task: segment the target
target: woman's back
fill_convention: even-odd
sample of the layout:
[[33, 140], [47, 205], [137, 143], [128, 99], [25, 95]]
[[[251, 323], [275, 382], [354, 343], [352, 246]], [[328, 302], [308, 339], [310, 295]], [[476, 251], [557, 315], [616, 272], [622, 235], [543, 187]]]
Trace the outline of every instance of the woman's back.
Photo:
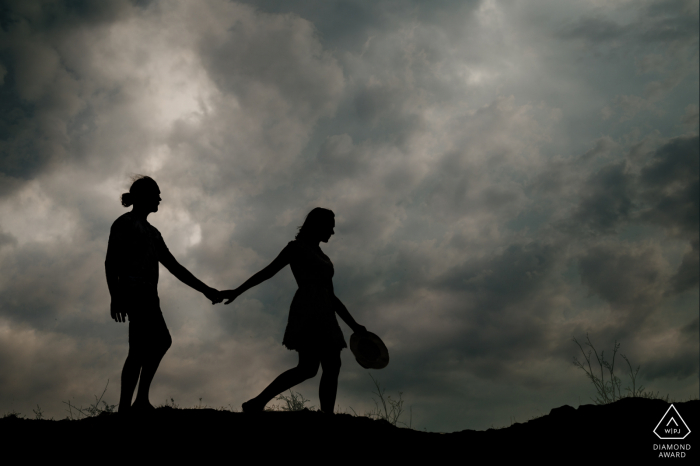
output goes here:
[[288, 349], [298, 349], [308, 347], [330, 347], [341, 349], [347, 346], [335, 316], [335, 301], [332, 282], [334, 271], [332, 262], [319, 248], [296, 239], [288, 244], [291, 259], [290, 264], [293, 273], [299, 287], [292, 301], [283, 343]]
[[299, 288], [316, 287], [323, 288], [332, 292], [333, 289], [332, 280], [334, 273], [333, 265], [329, 258], [323, 253], [319, 247], [315, 247], [299, 240], [296, 240], [289, 243], [287, 247], [291, 249], [291, 255], [290, 266], [296, 281]]

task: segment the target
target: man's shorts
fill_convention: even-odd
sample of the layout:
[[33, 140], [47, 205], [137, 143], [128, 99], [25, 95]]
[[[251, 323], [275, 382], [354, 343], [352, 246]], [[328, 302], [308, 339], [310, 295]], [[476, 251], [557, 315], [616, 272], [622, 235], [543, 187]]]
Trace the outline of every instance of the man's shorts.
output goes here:
[[172, 340], [161, 310], [156, 290], [134, 289], [125, 295], [128, 304], [129, 330], [129, 342], [130, 352], [141, 352], [150, 350], [159, 351], [170, 346]]

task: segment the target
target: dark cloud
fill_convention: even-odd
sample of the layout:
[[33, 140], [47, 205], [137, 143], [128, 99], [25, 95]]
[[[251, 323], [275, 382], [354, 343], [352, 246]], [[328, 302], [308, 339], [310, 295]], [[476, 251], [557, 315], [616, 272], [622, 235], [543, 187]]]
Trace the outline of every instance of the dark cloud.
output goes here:
[[606, 43], [625, 35], [629, 28], [620, 25], [615, 21], [599, 17], [580, 18], [576, 23], [575, 23], [562, 30], [558, 33], [558, 37], [565, 39], [582, 39], [589, 42], [598, 43]]
[[324, 173], [334, 178], [341, 177], [348, 177], [353, 178], [366, 168], [367, 151], [356, 147], [353, 143], [352, 138], [346, 134], [342, 134], [328, 137], [319, 150], [318, 156], [318, 161]]
[[699, 326], [699, 319], [695, 318], [690, 322], [686, 325], [681, 328], [681, 334], [683, 338], [691, 340], [698, 334]]
[[616, 232], [616, 228], [629, 217], [634, 206], [633, 201], [633, 178], [626, 173], [625, 163], [614, 163], [606, 166], [588, 178], [579, 192], [581, 200], [572, 216], [573, 224], [569, 227], [579, 229], [584, 234], [610, 234]]
[[592, 291], [609, 303], [613, 312], [626, 312], [630, 317], [626, 324], [633, 328], [639, 325], [655, 308], [660, 301], [668, 279], [665, 275], [667, 268], [660, 250], [656, 247], [625, 247], [618, 244], [602, 244], [590, 248], [577, 259], [582, 283]]
[[367, 40], [367, 33], [373, 30], [380, 30], [390, 19], [388, 11], [384, 11], [380, 2], [356, 1], [331, 1], [313, 4], [308, 2], [298, 1], [251, 0], [244, 2], [262, 11], [270, 13], [292, 13], [310, 21], [314, 24], [322, 38], [333, 46], [351, 47], [355, 48]]
[[682, 40], [691, 40], [697, 37], [697, 22], [693, 16], [697, 11], [697, 4], [691, 0], [675, 1], [664, 0], [647, 2], [641, 9], [635, 8], [634, 17], [628, 22], [610, 19], [600, 15], [582, 17], [560, 29], [557, 34], [558, 38], [573, 40], [580, 40], [597, 45], [603, 44], [615, 46], [622, 46], [621, 40], [666, 43]]
[[683, 350], [680, 354], [667, 355], [662, 359], [658, 361], [653, 360], [648, 363], [642, 375], [650, 381], [656, 381], [661, 378], [667, 378], [679, 380], [683, 380], [693, 376], [697, 377], [698, 372], [697, 363], [697, 359], [698, 351], [688, 348]]
[[77, 317], [86, 318], [92, 304], [105, 297], [99, 276], [103, 270], [97, 255], [90, 251], [81, 253], [74, 248], [72, 254], [63, 254], [62, 250], [70, 245], [62, 244], [30, 243], [15, 247], [15, 251], [2, 262], [3, 278], [0, 282], [0, 300], [3, 304], [0, 314], [3, 318], [29, 324], [38, 329], [52, 328], [56, 317], [71, 319]]
[[[358, 320], [385, 339], [393, 359], [380, 381], [414, 405], [414, 419], [441, 431], [485, 427], [516, 414], [528, 419], [537, 403], [543, 411], [590, 395], [585, 379], [571, 378], [571, 336], [590, 332], [597, 342], [625, 341], [623, 348], [659, 382], [685, 394], [698, 327], [680, 327], [697, 316], [697, 113], [688, 103], [697, 94], [696, 33], [680, 15], [697, 19], [696, 3], [589, 3], [409, 2], [238, 2], [207, 0], [200, 2], [9, 2], [0, 24], [0, 219], [0, 400], [21, 399], [23, 413], [46, 398], [92, 397], [109, 377], [113, 400], [126, 346], [125, 327], [110, 321], [103, 264], [109, 226], [124, 210], [118, 200], [135, 172], [156, 178], [164, 201], [150, 218], [178, 260], [208, 285], [232, 289], [268, 264], [291, 239], [311, 207], [323, 206], [336, 212], [336, 234], [323, 249], [335, 263], [335, 291]], [[206, 403], [237, 407], [297, 361], [280, 343], [296, 284], [288, 268], [228, 306], [214, 306], [162, 269], [160, 287], [161, 305], [175, 342], [154, 383], [153, 402], [171, 397], [185, 405], [204, 395]], [[338, 403], [361, 411], [372, 408], [370, 380], [345, 351]], [[316, 404], [317, 380], [297, 387]]]
[[611, 155], [611, 152], [616, 148], [617, 144], [609, 137], [602, 137], [595, 142], [595, 146], [590, 150], [583, 154], [579, 158], [579, 162], [589, 162], [594, 161], [599, 158], [605, 157]]
[[71, 28], [112, 22], [123, 17], [131, 12], [131, 5], [140, 2], [125, 0], [114, 0], [106, 2], [87, 0], [58, 1], [44, 0], [29, 2], [18, 0], [5, 0], [0, 11], [0, 24], [5, 32], [23, 22], [29, 22], [36, 31], [66, 30]]
[[[518, 302], [532, 293], [536, 293], [540, 285], [546, 281], [548, 275], [556, 261], [556, 249], [549, 245], [535, 243], [526, 245], [511, 245], [501, 254], [488, 261], [480, 262], [470, 262], [461, 266], [440, 279], [437, 283], [455, 290], [477, 293], [490, 303], [484, 310], [498, 310], [508, 306], [508, 302]], [[480, 302], [478, 306], [483, 308], [485, 303]], [[484, 315], [490, 314], [486, 311]]]
[[438, 24], [456, 36], [463, 34], [464, 19], [482, 4], [482, 0], [440, 2], [439, 4], [423, 0], [413, 0], [406, 2], [361, 0], [357, 1], [341, 0], [331, 0], [323, 2], [309, 2], [302, 0], [281, 1], [277, 0], [243, 0], [243, 3], [249, 4], [258, 10], [270, 13], [293, 13], [313, 23], [318, 31], [322, 40], [332, 49], [356, 52], [360, 52], [370, 37], [379, 35], [400, 25], [406, 21], [418, 21], [430, 24]]
[[682, 124], [688, 128], [691, 131], [697, 132], [699, 124], [699, 106], [691, 104], [685, 108], [685, 113], [681, 119]]
[[[671, 139], [654, 150], [650, 160], [636, 173], [626, 161], [622, 161], [605, 164], [581, 183], [576, 191], [577, 205], [569, 218], [558, 224], [565, 231], [574, 232], [578, 235], [599, 234], [609, 235], [617, 232], [626, 225], [639, 222], [660, 225], [673, 236], [693, 237], [698, 230], [699, 197], [698, 186], [698, 136]], [[555, 190], [561, 192], [564, 185], [578, 185], [576, 171], [582, 167], [581, 163], [591, 161], [594, 153], [599, 152], [597, 147], [580, 157], [577, 163], [554, 163], [542, 173], [536, 176], [528, 192], [545, 192]]]
[[[410, 353], [414, 371], [423, 366], [427, 371], [432, 363], [429, 354], [434, 354], [448, 366], [447, 361], [459, 361], [459, 370], [492, 380], [520, 379], [525, 380], [528, 376], [517, 371], [518, 362], [531, 355], [549, 352], [550, 327], [545, 323], [552, 311], [551, 304], [556, 292], [552, 287], [552, 277], [559, 264], [559, 252], [555, 246], [541, 244], [511, 245], [500, 254], [479, 260], [470, 260], [433, 278], [425, 272], [430, 268], [430, 258], [413, 252], [399, 255], [395, 269], [406, 271], [375, 298], [404, 310], [401, 314], [391, 314], [384, 317], [394, 324], [386, 329], [393, 338], [404, 339], [409, 337], [411, 328], [422, 328], [423, 337], [404, 349]], [[412, 320], [399, 326], [399, 319]]]
[[17, 243], [17, 239], [13, 236], [10, 234], [0, 231], [0, 248], [1, 248], [7, 245], [12, 245]]
[[[332, 111], [336, 95], [343, 86], [343, 77], [333, 58], [313, 36], [313, 25], [295, 16], [265, 16], [257, 15], [254, 22], [243, 18], [222, 23], [220, 32], [226, 35], [213, 34], [202, 38], [199, 55], [213, 80], [222, 91], [233, 94], [247, 107], [253, 107], [277, 96], [283, 97], [299, 116], [314, 116]], [[275, 117], [281, 120], [282, 114]]]
[[643, 168], [640, 174], [640, 183], [643, 191], [642, 196], [651, 206], [641, 212], [639, 217], [643, 220], [661, 225], [673, 233], [696, 237], [699, 228], [700, 202], [700, 195], [699, 184], [700, 176], [699, 161], [700, 157], [698, 136], [673, 139], [658, 149], [651, 162]]
[[671, 279], [672, 287], [674, 292], [679, 293], [698, 287], [700, 283], [700, 251], [698, 245], [698, 239], [691, 240], [692, 249], [684, 255], [681, 263], [677, 271]]
[[[525, 183], [524, 192], [529, 196], [569, 195], [573, 188], [577, 197], [580, 193], [581, 185], [584, 181], [581, 175], [590, 171], [589, 167], [599, 165], [601, 161], [608, 159], [619, 149], [619, 145], [609, 137], [602, 137], [597, 140], [591, 149], [580, 155], [566, 160], [560, 157], [554, 158], [547, 163], [544, 167], [532, 176], [532, 179]], [[593, 181], [589, 179], [589, 184]]]
[[695, 318], [687, 324], [676, 330], [675, 335], [676, 340], [670, 348], [664, 348], [660, 354], [654, 355], [648, 363], [644, 365], [640, 373], [643, 371], [643, 376], [650, 381], [657, 381], [663, 378], [682, 380], [698, 375], [698, 365], [697, 360], [699, 347], [698, 346], [698, 318]]
[[[78, 146], [85, 129], [83, 113], [88, 110], [84, 98], [85, 82], [79, 78], [88, 58], [84, 53], [90, 45], [82, 42], [86, 33], [125, 19], [132, 13], [131, 3], [125, 0], [104, 2], [81, 1], [67, 2], [42, 1], [33, 2], [9, 1], [3, 3], [0, 38], [0, 68], [5, 71], [0, 93], [0, 175], [17, 180], [28, 180], [51, 168], [56, 163], [61, 163], [81, 153]], [[22, 184], [15, 182], [15, 189]], [[13, 191], [4, 189], [5, 194]]]
[[698, 146], [699, 141], [697, 136], [688, 138], [677, 138], [670, 141], [655, 152], [654, 159], [651, 164], [644, 168], [641, 174], [641, 181], [651, 189], [655, 189], [660, 190], [675, 182], [687, 183], [695, 180], [699, 177]]
[[694, 17], [698, 11], [698, 7], [697, 3], [690, 0], [672, 1], [674, 0], [658, 0], [648, 3], [647, 8], [643, 12], [643, 22], [638, 30], [642, 40], [664, 42], [670, 42], [682, 40], [692, 40], [697, 37], [697, 22]]
[[658, 122], [656, 126], [661, 127], [665, 117], [671, 109], [661, 101], [675, 90], [686, 78], [696, 79], [697, 73], [694, 58], [697, 54], [697, 3], [690, 1], [669, 2], [665, 1], [646, 1], [633, 4], [616, 4], [617, 14], [613, 18], [607, 15], [585, 15], [574, 21], [565, 21], [556, 34], [557, 38], [568, 44], [566, 50], [575, 52], [580, 60], [598, 59], [628, 63], [639, 71], [636, 75], [631, 74], [622, 82], [596, 68], [596, 75], [586, 75], [586, 80], [594, 86], [610, 94], [606, 99], [609, 103], [601, 108], [603, 120], [611, 119], [616, 113], [620, 114], [617, 123], [633, 121], [643, 115]]

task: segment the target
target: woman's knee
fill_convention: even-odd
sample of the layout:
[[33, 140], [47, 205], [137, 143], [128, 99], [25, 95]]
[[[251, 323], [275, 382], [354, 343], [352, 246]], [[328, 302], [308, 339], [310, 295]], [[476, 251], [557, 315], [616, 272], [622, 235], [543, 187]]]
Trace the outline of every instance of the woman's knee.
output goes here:
[[339, 373], [341, 366], [341, 359], [339, 354], [330, 357], [324, 358], [321, 362], [322, 368], [325, 373]]
[[303, 365], [299, 364], [297, 367], [298, 372], [304, 379], [308, 379], [312, 378], [316, 376], [318, 372], [318, 364], [314, 365], [309, 364]]
[[298, 373], [306, 379], [312, 378], [317, 375], [320, 362], [319, 358], [314, 354], [304, 352], [306, 353], [300, 353], [299, 363], [297, 366]]

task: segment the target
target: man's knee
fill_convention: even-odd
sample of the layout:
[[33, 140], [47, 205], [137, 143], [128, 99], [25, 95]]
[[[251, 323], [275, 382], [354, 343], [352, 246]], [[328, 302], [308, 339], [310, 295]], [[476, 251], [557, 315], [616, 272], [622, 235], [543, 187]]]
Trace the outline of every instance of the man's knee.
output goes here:
[[169, 333], [168, 334], [164, 336], [159, 340], [158, 344], [155, 349], [155, 352], [160, 354], [161, 356], [165, 354], [169, 349], [172, 345], [172, 339]]

